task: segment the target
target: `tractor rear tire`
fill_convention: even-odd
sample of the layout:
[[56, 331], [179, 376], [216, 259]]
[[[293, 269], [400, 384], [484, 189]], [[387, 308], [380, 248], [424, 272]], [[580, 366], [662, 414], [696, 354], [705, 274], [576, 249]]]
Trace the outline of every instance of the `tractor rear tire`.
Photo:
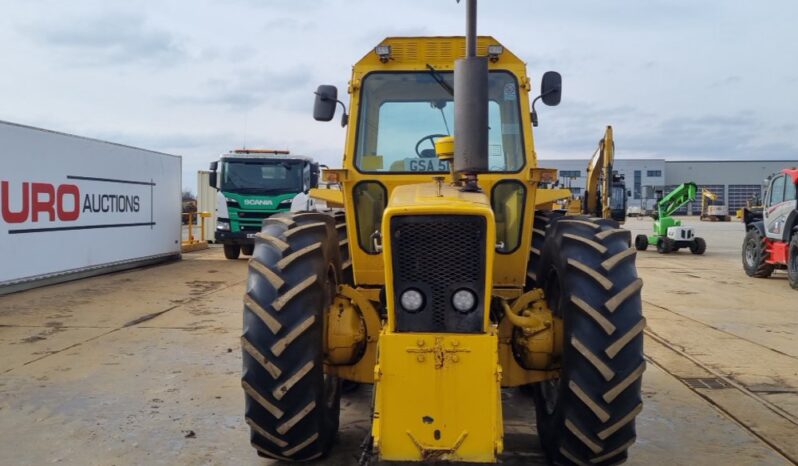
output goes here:
[[242, 245], [241, 248], [241, 252], [244, 256], [245, 255], [251, 256], [253, 254], [254, 250], [254, 244], [251, 245]]
[[635, 248], [639, 251], [643, 251], [647, 250], [649, 244], [648, 241], [648, 237], [645, 235], [640, 234], [635, 237]]
[[335, 295], [340, 272], [337, 235], [333, 216], [321, 213], [288, 213], [273, 216], [265, 220], [261, 232], [257, 237], [254, 254], [249, 263], [249, 275], [244, 304], [243, 334], [241, 340], [243, 360], [242, 384], [246, 399], [245, 419], [251, 430], [250, 440], [260, 456], [286, 461], [308, 461], [323, 457], [330, 451], [338, 430], [340, 406], [340, 380], [324, 373], [324, 328], [325, 314]]
[[787, 264], [789, 283], [792, 288], [798, 290], [798, 232], [794, 232], [788, 247], [788, 255]]
[[534, 217], [533, 232], [527, 269], [527, 276], [525, 290], [530, 290], [538, 287], [537, 280], [537, 275], [540, 262], [541, 253], [546, 237], [548, 227], [552, 219], [562, 217], [564, 213], [552, 211], [536, 211]]
[[767, 249], [765, 239], [756, 228], [751, 228], [746, 234], [742, 248], [742, 260], [744, 271], [748, 276], [758, 278], [766, 278], [770, 277], [775, 269], [773, 265], [766, 262], [770, 255]]
[[237, 260], [240, 255], [241, 249], [239, 245], [228, 245], [226, 244], [223, 246], [225, 258], [232, 260]]
[[627, 449], [636, 441], [635, 418], [642, 411], [641, 380], [645, 365], [643, 353], [643, 330], [646, 324], [642, 314], [641, 290], [643, 281], [637, 276], [635, 264], [636, 251], [630, 247], [630, 232], [619, 228], [615, 221], [585, 217], [566, 217], [552, 221], [542, 253], [540, 275], [549, 308], [563, 321], [563, 341], [559, 378], [537, 384], [535, 394], [538, 429], [541, 443], [550, 462], [561, 465], [588, 464], [602, 466], [621, 463], [627, 458]]
[[706, 250], [706, 241], [700, 237], [696, 237], [689, 247], [692, 254], [699, 255], [703, 255]]
[[348, 239], [346, 225], [345, 212], [341, 210], [337, 210], [332, 213], [332, 215], [335, 220], [335, 224], [338, 240], [342, 274], [341, 283], [350, 285], [354, 285], [353, 273], [349, 241]]

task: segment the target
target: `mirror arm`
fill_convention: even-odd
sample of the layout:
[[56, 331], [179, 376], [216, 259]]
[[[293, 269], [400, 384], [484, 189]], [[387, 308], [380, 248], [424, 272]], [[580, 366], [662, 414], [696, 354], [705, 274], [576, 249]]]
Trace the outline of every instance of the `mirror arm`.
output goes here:
[[346, 127], [348, 123], [349, 115], [348, 117], [347, 109], [345, 105], [342, 101], [338, 100], [336, 100], [337, 103], [341, 105], [343, 113], [342, 116], [341, 121], [341, 125], [342, 127]]
[[549, 89], [549, 90], [537, 96], [533, 101], [531, 107], [532, 107], [531, 114], [531, 118], [533, 127], [538, 127], [538, 120], [537, 113], [535, 107], [535, 103], [543, 97], [556, 91], [556, 89]]

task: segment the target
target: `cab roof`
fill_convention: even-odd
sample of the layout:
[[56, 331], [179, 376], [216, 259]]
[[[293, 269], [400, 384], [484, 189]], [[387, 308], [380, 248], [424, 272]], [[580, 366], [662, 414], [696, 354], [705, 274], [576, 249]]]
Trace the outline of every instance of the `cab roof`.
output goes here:
[[283, 150], [255, 149], [240, 149], [221, 154], [220, 159], [251, 159], [256, 160], [260, 159], [269, 160], [293, 160], [314, 163], [314, 161], [310, 156], [296, 155], [291, 155], [289, 151]]
[[[395, 70], [419, 68], [425, 68], [429, 64], [437, 69], [446, 70], [454, 69], [454, 60], [465, 57], [465, 36], [436, 36], [434, 37], [387, 37], [376, 45], [387, 45], [391, 47], [390, 59], [383, 63], [373, 48], [355, 64], [355, 68], [383, 68], [387, 70]], [[477, 40], [477, 56], [488, 56], [488, 46], [497, 45], [502, 47], [502, 53], [489, 63], [491, 68], [504, 68], [518, 66], [524, 67], [524, 62], [491, 36], [479, 36]]]

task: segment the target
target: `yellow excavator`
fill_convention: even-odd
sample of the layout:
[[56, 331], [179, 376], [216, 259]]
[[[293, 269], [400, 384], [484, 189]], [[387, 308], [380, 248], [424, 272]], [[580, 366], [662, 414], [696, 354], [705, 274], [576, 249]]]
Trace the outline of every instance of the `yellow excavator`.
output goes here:
[[587, 181], [582, 203], [583, 209], [582, 213], [602, 218], [608, 218], [623, 223], [626, 217], [627, 195], [624, 177], [613, 172], [615, 149], [612, 126], [607, 126], [604, 137], [599, 141], [598, 146], [591, 159], [587, 169]]
[[716, 194], [708, 189], [704, 188], [702, 190], [701, 213], [700, 220], [705, 221], [730, 221], [730, 217], [727, 205], [714, 204], [718, 198]]

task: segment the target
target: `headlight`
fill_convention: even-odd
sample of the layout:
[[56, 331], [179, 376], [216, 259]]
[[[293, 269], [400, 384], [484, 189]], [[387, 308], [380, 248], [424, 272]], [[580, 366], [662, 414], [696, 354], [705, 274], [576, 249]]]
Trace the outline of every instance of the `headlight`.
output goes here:
[[424, 298], [423, 294], [419, 291], [411, 288], [403, 292], [400, 298], [401, 305], [406, 311], [411, 312], [417, 312], [423, 307], [424, 303]]
[[228, 231], [230, 230], [230, 223], [225, 221], [217, 221], [217, 225], [216, 226], [217, 230]]
[[476, 297], [475, 293], [470, 290], [466, 289], [460, 289], [453, 294], [452, 299], [452, 304], [455, 309], [460, 312], [465, 313], [473, 310], [476, 304]]

